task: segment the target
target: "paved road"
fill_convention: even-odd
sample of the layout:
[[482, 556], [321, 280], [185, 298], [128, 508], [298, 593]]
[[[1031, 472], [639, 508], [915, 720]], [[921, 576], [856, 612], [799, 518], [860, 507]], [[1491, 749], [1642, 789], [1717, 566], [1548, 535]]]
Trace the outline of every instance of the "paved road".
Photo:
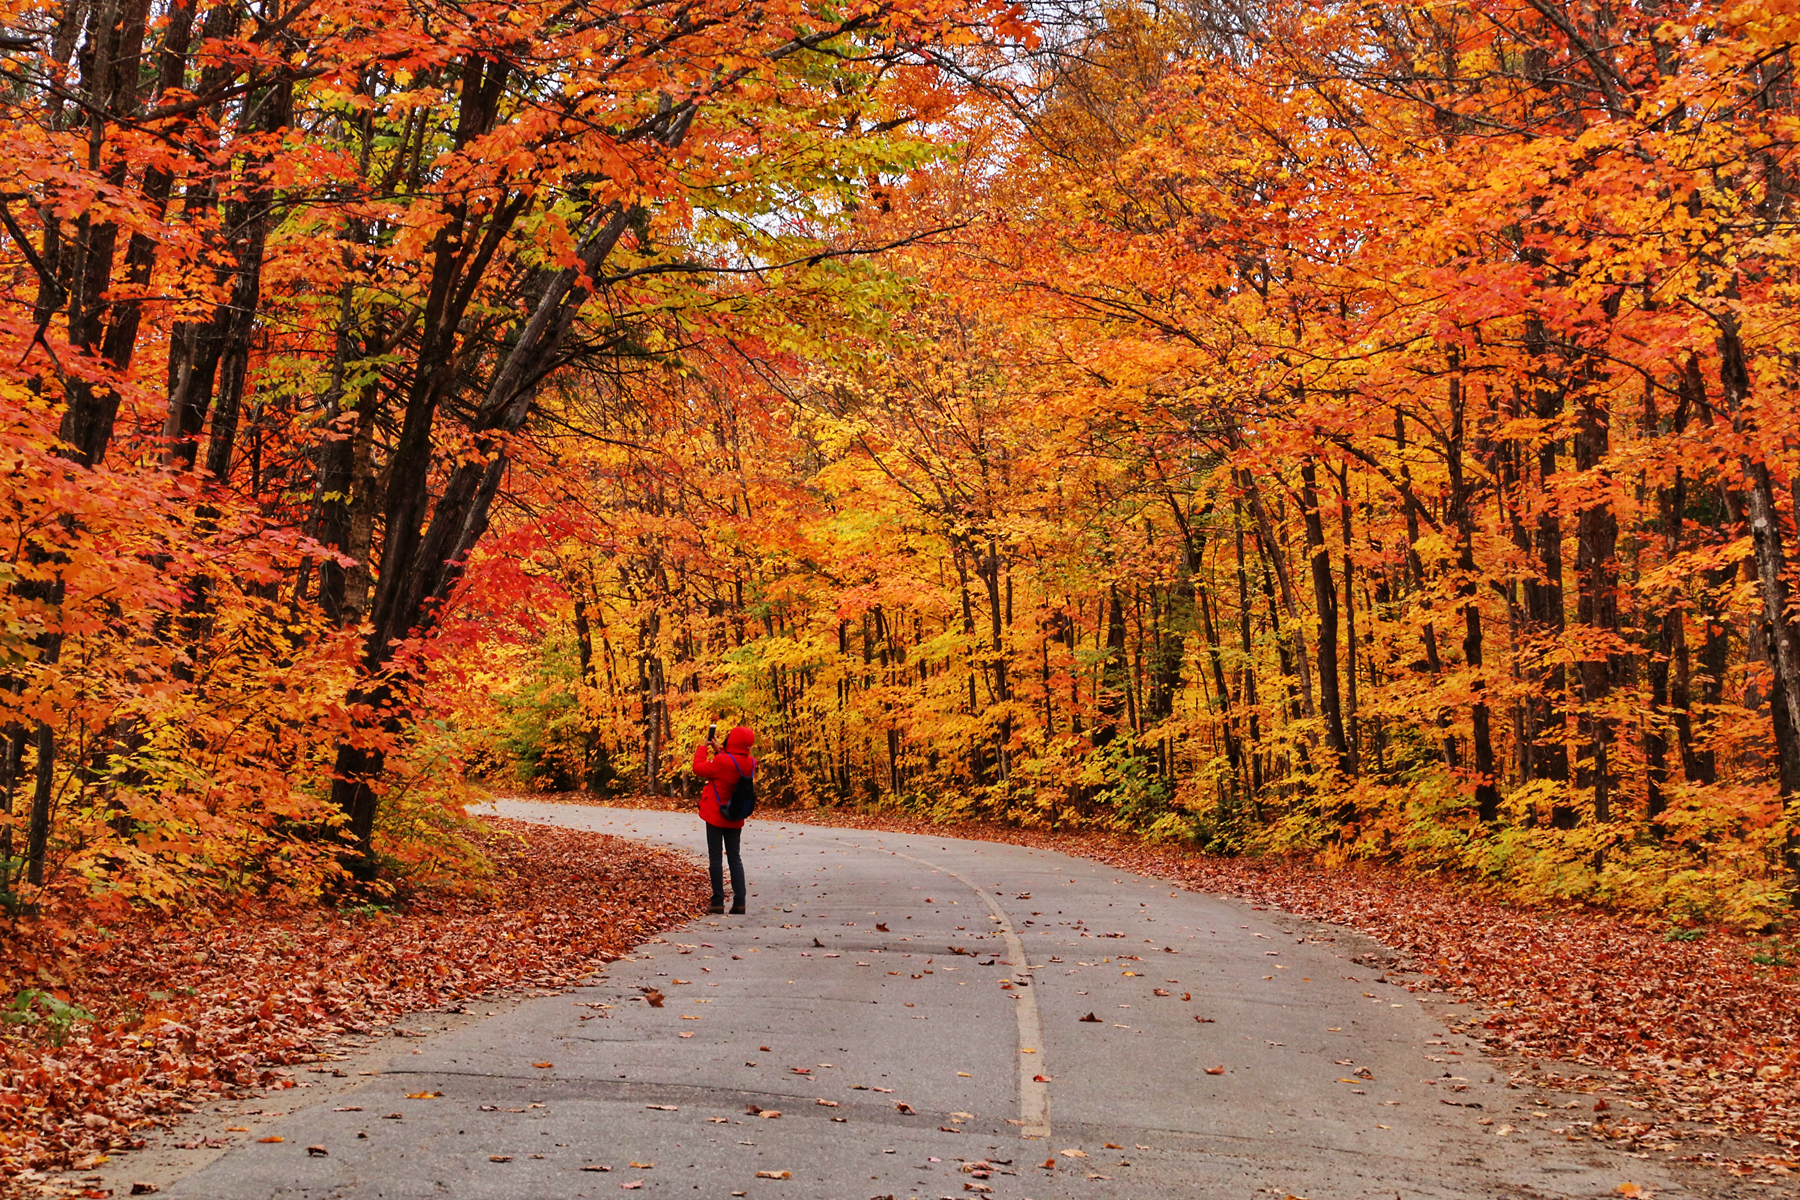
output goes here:
[[[255, 1125], [244, 1141], [163, 1190], [177, 1197], [478, 1197], [743, 1196], [763, 1200], [1150, 1198], [1604, 1196], [1633, 1181], [1665, 1197], [1691, 1194], [1654, 1164], [1548, 1132], [1590, 1112], [1535, 1107], [1540, 1092], [1507, 1089], [1507, 1073], [1446, 1027], [1444, 998], [1412, 994], [1351, 959], [1366, 946], [1349, 933], [1058, 854], [1005, 845], [754, 821], [744, 841], [754, 891], [747, 917], [709, 917], [647, 946], [571, 993], [532, 999], [401, 1048], [356, 1086]], [[673, 814], [502, 801], [503, 815], [702, 847], [696, 818]]]

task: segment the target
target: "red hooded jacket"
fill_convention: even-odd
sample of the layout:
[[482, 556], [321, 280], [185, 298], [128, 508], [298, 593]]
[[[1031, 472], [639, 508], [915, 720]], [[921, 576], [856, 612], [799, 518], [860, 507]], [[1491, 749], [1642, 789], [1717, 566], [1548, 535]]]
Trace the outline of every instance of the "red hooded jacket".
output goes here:
[[720, 753], [712, 755], [705, 744], [696, 747], [692, 769], [695, 775], [708, 782], [701, 792], [700, 815], [707, 824], [723, 828], [742, 828], [745, 822], [726, 820], [722, 811], [740, 775], [754, 775], [757, 760], [748, 754], [755, 741], [754, 731], [739, 725], [727, 733]]

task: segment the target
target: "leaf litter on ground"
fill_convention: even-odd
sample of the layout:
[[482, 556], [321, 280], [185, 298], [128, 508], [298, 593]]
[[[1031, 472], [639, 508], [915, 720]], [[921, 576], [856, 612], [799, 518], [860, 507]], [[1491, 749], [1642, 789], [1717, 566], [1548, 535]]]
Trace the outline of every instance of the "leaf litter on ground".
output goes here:
[[705, 910], [706, 873], [685, 856], [607, 835], [490, 818], [483, 844], [496, 870], [484, 894], [414, 896], [391, 910], [280, 907], [246, 902], [223, 912], [141, 913], [80, 939], [69, 953], [0, 941], [0, 984], [9, 996], [29, 987], [53, 990], [93, 1015], [53, 1045], [45, 1025], [0, 1024], [0, 1193], [47, 1184], [46, 1172], [91, 1169], [109, 1152], [141, 1147], [148, 1129], [171, 1126], [202, 1103], [303, 1084], [290, 1068], [324, 1060], [338, 1037], [370, 1035], [404, 1014], [451, 1006], [504, 988], [560, 988]]

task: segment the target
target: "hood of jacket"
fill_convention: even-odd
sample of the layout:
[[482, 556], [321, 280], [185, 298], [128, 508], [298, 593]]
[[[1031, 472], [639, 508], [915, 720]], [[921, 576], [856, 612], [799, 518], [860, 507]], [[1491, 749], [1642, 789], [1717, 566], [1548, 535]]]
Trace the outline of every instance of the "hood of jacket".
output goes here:
[[728, 732], [724, 740], [722, 748], [724, 752], [735, 754], [748, 754], [755, 743], [755, 733], [749, 728], [741, 725], [733, 728]]

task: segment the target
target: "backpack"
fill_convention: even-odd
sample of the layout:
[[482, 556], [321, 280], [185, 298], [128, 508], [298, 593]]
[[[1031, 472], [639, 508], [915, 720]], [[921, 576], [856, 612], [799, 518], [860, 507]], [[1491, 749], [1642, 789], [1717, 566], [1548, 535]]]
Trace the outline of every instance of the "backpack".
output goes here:
[[734, 821], [743, 821], [750, 817], [756, 806], [757, 798], [754, 782], [755, 765], [753, 759], [750, 774], [744, 774], [742, 765], [735, 755], [728, 754], [740, 773], [722, 810], [723, 819]]

